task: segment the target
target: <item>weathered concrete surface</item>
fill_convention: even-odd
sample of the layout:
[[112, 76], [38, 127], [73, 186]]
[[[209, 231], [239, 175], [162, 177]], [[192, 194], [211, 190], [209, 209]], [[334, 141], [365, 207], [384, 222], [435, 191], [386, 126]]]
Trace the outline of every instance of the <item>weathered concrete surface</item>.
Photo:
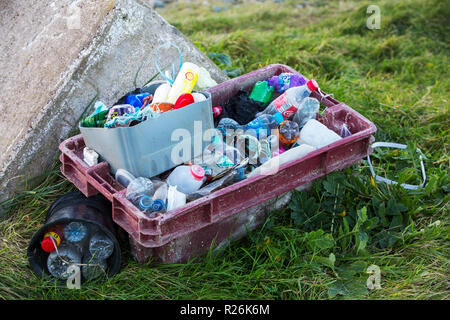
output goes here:
[[[183, 53], [183, 61], [190, 61], [203, 66], [210, 71], [212, 78], [219, 82], [226, 80], [226, 76], [203, 54], [177, 30], [151, 9], [151, 1], [137, 0], [100, 0], [94, 1], [58, 0], [53, 2], [20, 0], [2, 0], [0, 4], [0, 31], [3, 41], [0, 45], [1, 56], [0, 61], [2, 95], [0, 95], [0, 128], [4, 138], [0, 140], [0, 201], [11, 195], [23, 179], [35, 176], [48, 169], [55, 158], [59, 144], [75, 126], [90, 101], [96, 96], [107, 104], [113, 103], [124, 94], [133, 89], [136, 72], [142, 66], [135, 83], [140, 86], [157, 72], [153, 62], [153, 49], [168, 40], [178, 45]], [[174, 54], [167, 54], [159, 59], [161, 68], [179, 59]]]

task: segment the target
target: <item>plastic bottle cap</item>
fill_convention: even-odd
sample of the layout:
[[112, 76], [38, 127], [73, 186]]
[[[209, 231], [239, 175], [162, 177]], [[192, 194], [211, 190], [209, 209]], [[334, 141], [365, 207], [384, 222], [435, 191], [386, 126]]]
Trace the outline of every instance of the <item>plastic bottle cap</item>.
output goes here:
[[157, 199], [153, 201], [152, 208], [155, 211], [161, 211], [164, 207], [164, 203], [161, 199]]
[[203, 179], [205, 175], [205, 171], [204, 170], [201, 166], [197, 165], [192, 165], [190, 169], [190, 171], [193, 177], [197, 180], [201, 180]]
[[219, 117], [222, 113], [223, 112], [223, 108], [219, 105], [212, 108], [212, 110], [214, 115], [214, 119], [215, 118]]
[[274, 117], [276, 121], [280, 124], [285, 120], [281, 112], [278, 112], [274, 114]]
[[48, 238], [44, 238], [41, 244], [41, 246], [44, 251], [49, 253], [55, 250], [55, 247], [50, 237], [46, 237]]
[[145, 195], [143, 196], [142, 196], [139, 202], [140, 206], [145, 209], [153, 207], [152, 206], [153, 202], [150, 196]]
[[317, 83], [314, 79], [307, 81], [307, 86], [311, 92], [316, 91], [319, 87]]

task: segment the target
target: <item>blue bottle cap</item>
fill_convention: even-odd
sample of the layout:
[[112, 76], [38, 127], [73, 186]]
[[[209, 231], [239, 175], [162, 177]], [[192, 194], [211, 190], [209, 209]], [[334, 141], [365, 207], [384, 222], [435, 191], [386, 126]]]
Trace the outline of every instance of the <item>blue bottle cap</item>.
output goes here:
[[281, 112], [278, 112], [274, 114], [274, 117], [276, 121], [280, 124], [285, 120]]
[[160, 199], [157, 199], [153, 201], [152, 208], [155, 211], [159, 211], [163, 210], [165, 206], [164, 202]]
[[139, 204], [142, 210], [144, 210], [148, 209], [152, 207], [153, 201], [151, 197], [146, 195], [144, 195], [140, 198], [139, 203]]

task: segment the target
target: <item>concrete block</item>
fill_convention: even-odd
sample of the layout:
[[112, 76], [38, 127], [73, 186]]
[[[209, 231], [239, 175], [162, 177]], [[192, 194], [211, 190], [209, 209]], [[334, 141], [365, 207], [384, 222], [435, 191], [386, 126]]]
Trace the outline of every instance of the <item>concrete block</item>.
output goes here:
[[[23, 180], [40, 174], [49, 169], [58, 152], [58, 145], [73, 131], [85, 109], [96, 96], [107, 104], [111, 104], [126, 93], [134, 88], [134, 82], [140, 87], [157, 72], [153, 62], [153, 50], [159, 45], [168, 41], [175, 43], [183, 51], [183, 61], [189, 61], [205, 67], [218, 83], [228, 79], [225, 74], [185, 37], [152, 9], [150, 0], [101, 0], [95, 1], [71, 0], [39, 1], [17, 0], [0, 2], [0, 35], [3, 40], [0, 46], [0, 66], [2, 73], [0, 80], [2, 91], [0, 98], [0, 129], [4, 137], [0, 141], [0, 201], [5, 200], [18, 188]], [[159, 65], [163, 67], [177, 61], [176, 51], [160, 56]]]

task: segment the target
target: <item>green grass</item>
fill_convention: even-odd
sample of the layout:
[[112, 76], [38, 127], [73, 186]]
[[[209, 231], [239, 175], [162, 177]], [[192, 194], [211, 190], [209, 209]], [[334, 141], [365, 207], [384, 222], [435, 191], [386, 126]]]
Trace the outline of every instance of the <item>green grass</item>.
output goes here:
[[[450, 299], [448, 163], [449, 129], [448, 95], [450, 90], [449, 73], [448, 19], [450, 8], [442, 1], [375, 1], [381, 7], [381, 29], [371, 30], [366, 29], [366, 7], [374, 2], [315, 1], [313, 6], [296, 9], [294, 0], [275, 4], [268, 0], [263, 3], [241, 5], [215, 14], [209, 6], [172, 4], [160, 13], [206, 53], [224, 53], [230, 56], [234, 66], [248, 72], [270, 63], [281, 63], [289, 65], [310, 78], [315, 78], [324, 91], [343, 101], [375, 123], [377, 127], [376, 140], [409, 144], [408, 153], [385, 149], [375, 152], [373, 159], [377, 172], [402, 182], [420, 183], [420, 171], [415, 148], [419, 148], [426, 156], [427, 186], [420, 191], [407, 191], [399, 187], [372, 183], [366, 161], [314, 183], [308, 192], [296, 193], [288, 207], [270, 214], [263, 228], [221, 250], [220, 255], [210, 254], [206, 258], [185, 264], [137, 264], [124, 245], [122, 272], [104, 283], [96, 282], [84, 284], [80, 290], [67, 290], [63, 284], [43, 282], [31, 272], [26, 257], [26, 248], [29, 240], [44, 219], [45, 210], [59, 196], [75, 188], [58, 173], [57, 160], [53, 171], [42, 177], [38, 186], [28, 188], [2, 206], [8, 211], [0, 225], [0, 298], [5, 299], [326, 299], [330, 298], [387, 299]], [[365, 285], [368, 274], [364, 271], [373, 263], [381, 268], [381, 289], [369, 291]]]

